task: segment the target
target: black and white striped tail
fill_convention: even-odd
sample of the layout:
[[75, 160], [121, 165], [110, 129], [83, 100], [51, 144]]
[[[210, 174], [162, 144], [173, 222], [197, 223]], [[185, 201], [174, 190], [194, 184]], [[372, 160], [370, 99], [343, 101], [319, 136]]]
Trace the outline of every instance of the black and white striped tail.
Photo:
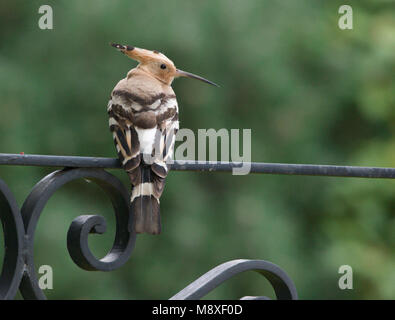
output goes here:
[[135, 232], [139, 233], [160, 234], [161, 230], [161, 224], [159, 199], [163, 191], [166, 178], [158, 176], [155, 172], [155, 163], [153, 166], [144, 164], [139, 164], [141, 165], [132, 171], [128, 172], [132, 184], [131, 207], [134, 216]]

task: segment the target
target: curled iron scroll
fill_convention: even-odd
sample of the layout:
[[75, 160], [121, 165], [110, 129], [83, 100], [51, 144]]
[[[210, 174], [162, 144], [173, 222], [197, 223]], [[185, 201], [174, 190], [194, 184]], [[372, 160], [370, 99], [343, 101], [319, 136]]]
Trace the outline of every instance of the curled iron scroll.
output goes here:
[[[289, 276], [278, 266], [270, 262], [262, 260], [248, 260], [241, 259], [237, 260], [233, 260], [222, 264], [212, 269], [193, 282], [174, 296], [169, 299], [172, 300], [193, 300], [202, 298], [222, 283], [234, 276], [245, 271], [254, 271], [264, 276], [272, 285], [276, 295], [279, 300], [294, 300], [298, 299], [295, 285]], [[242, 298], [244, 300], [269, 300], [266, 296], [256, 297], [247, 296]]]
[[[134, 248], [136, 236], [133, 230], [133, 220], [129, 204], [129, 193], [116, 177], [101, 169], [76, 168], [55, 171], [42, 179], [33, 189], [25, 201], [20, 212], [12, 194], [4, 182], [0, 179], [0, 218], [3, 226], [5, 251], [2, 271], [0, 277], [0, 299], [13, 299], [19, 287], [24, 299], [46, 299], [45, 295], [39, 287], [36, 271], [34, 265], [34, 235], [38, 221], [47, 202], [56, 191], [68, 182], [83, 178], [90, 180], [99, 186], [110, 199], [113, 206], [116, 218], [116, 232], [113, 247], [103, 259], [97, 259], [90, 250], [88, 244], [88, 234], [93, 233], [104, 234], [106, 227], [106, 222], [103, 217], [96, 215], [81, 215], [74, 219], [67, 234], [67, 246], [71, 257], [76, 264], [86, 270], [110, 271], [121, 267], [129, 258]], [[251, 270], [259, 273], [269, 280], [278, 299], [297, 299], [297, 293], [294, 283], [284, 271], [274, 264], [263, 260], [234, 260], [219, 265], [205, 274], [170, 299], [176, 300], [187, 299], [199, 299], [230, 278], [239, 273]], [[244, 296], [244, 300], [265, 300], [270, 298], [263, 296], [258, 297]]]
[[0, 182], [0, 217], [2, 224], [4, 236], [4, 245], [5, 249], [2, 270], [0, 278], [0, 299], [13, 299], [18, 289], [22, 275], [24, 266], [22, 254], [23, 250], [23, 241], [24, 229], [22, 219], [15, 199], [8, 187], [1, 179]]
[[114, 242], [112, 247], [105, 257], [98, 259], [93, 255], [88, 246], [88, 233], [105, 233], [105, 221], [103, 217], [94, 215], [86, 216], [80, 216], [73, 220], [67, 235], [67, 246], [71, 257], [76, 264], [86, 270], [110, 271], [120, 267], [129, 259], [135, 244], [136, 235], [132, 230], [133, 221], [129, 204], [129, 194], [123, 185], [116, 177], [101, 169], [78, 168], [59, 170], [51, 173], [37, 183], [25, 201], [20, 212], [14, 198], [6, 185], [0, 179], [0, 216], [3, 226], [5, 242], [5, 254], [2, 273], [0, 279], [0, 298], [11, 299], [15, 296], [18, 286], [24, 298], [29, 299], [46, 299], [45, 295], [39, 287], [36, 271], [34, 265], [34, 235], [38, 221], [47, 202], [54, 193], [66, 183], [83, 178], [90, 180], [99, 186], [110, 199], [116, 216], [116, 232]]

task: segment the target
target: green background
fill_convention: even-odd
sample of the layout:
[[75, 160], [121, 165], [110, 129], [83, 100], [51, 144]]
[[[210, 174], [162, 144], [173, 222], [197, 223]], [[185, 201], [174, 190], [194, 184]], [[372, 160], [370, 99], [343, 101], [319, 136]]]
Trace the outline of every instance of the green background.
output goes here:
[[[108, 126], [106, 108], [111, 88], [137, 64], [109, 47], [109, 41], [162, 51], [180, 68], [203, 76], [219, 84], [222, 88], [215, 88], [196, 81], [184, 79], [176, 80], [173, 85], [180, 107], [180, 126], [197, 132], [198, 128], [248, 128], [252, 130], [252, 160], [263, 162], [327, 164], [395, 167], [395, 0], [348, 1], [354, 12], [354, 30], [340, 30], [338, 25], [340, 1], [309, 0], [287, 1], [250, 0], [224, 1], [14, 1], [0, 1], [0, 152], [12, 153], [115, 157], [116, 153]], [[101, 258], [112, 245], [115, 220], [110, 203], [94, 185], [81, 181], [65, 186], [52, 197], [40, 218], [35, 239], [35, 261], [37, 269], [42, 264], [53, 266], [54, 290], [45, 290], [49, 298], [64, 299], [167, 299], [206, 271], [225, 261], [241, 258], [269, 260], [281, 266], [295, 282], [301, 299], [395, 299], [395, 186], [392, 180], [264, 175], [234, 176], [224, 173], [170, 172], [161, 202], [163, 233], [159, 236], [139, 235], [131, 259], [120, 269], [109, 273], [82, 271], [72, 261], [66, 249], [66, 234], [71, 221], [80, 214], [100, 214], [106, 217], [110, 229], [103, 235], [91, 235], [89, 242], [96, 255]], [[246, 295], [274, 295], [268, 283], [253, 272], [236, 277], [206, 296], [212, 299], [234, 299]], [[21, 205], [33, 186], [53, 168], [1, 166], [0, 176], [8, 185]], [[54, 30], [40, 30], [38, 8], [44, 4], [52, 5], [54, 15]], [[353, 268], [354, 290], [339, 290], [339, 266], [347, 264]], [[109, 170], [127, 184], [128, 179], [122, 170]]]

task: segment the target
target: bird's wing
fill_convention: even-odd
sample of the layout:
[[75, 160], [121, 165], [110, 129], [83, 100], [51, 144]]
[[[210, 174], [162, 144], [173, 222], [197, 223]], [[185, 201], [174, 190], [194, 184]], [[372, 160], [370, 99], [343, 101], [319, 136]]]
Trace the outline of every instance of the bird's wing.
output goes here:
[[173, 152], [175, 137], [178, 127], [178, 108], [176, 98], [174, 94], [167, 95], [163, 93], [148, 97], [142, 97], [133, 93], [129, 90], [113, 90], [108, 106], [109, 121], [110, 129], [113, 133], [114, 141], [118, 152], [118, 156], [124, 168], [129, 172], [138, 167], [141, 161], [141, 154], [146, 154], [152, 156], [151, 163], [157, 163], [164, 168], [167, 174], [167, 167], [163, 165]]
[[110, 131], [112, 132], [114, 141], [117, 151], [119, 160], [121, 161], [123, 167], [126, 171], [130, 171], [136, 168], [140, 163], [140, 144], [137, 132], [133, 124], [133, 110], [126, 104], [121, 103], [112, 97], [109, 102], [107, 110], [109, 117], [109, 123]]
[[167, 175], [168, 172], [167, 161], [172, 159], [174, 150], [176, 135], [179, 129], [178, 106], [176, 98], [172, 97], [162, 104], [158, 110], [156, 118], [157, 120], [157, 129], [155, 139], [155, 148], [153, 156], [154, 157], [152, 169], [158, 175], [163, 178]]

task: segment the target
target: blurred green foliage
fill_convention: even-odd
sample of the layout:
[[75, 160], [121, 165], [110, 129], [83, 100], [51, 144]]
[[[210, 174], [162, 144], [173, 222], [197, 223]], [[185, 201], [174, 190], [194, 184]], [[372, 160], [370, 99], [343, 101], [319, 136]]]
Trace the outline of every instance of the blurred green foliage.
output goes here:
[[[0, 1], [0, 152], [17, 153], [116, 157], [107, 122], [106, 106], [111, 89], [136, 64], [111, 48], [108, 42], [117, 42], [162, 51], [182, 69], [199, 74], [222, 85], [219, 89], [189, 80], [176, 80], [173, 86], [178, 96], [181, 126], [195, 131], [199, 128], [252, 128], [252, 161], [377, 166], [395, 167], [395, 0], [348, 1], [354, 11], [354, 30], [338, 29], [339, 7], [344, 1], [305, 0], [293, 1], [234, 0], [208, 1], [35, 1]], [[46, 263], [54, 268], [54, 289], [46, 292], [50, 299], [167, 299], [210, 268], [228, 260], [240, 258], [265, 259], [282, 266], [295, 282], [301, 299], [395, 299], [395, 211], [394, 182], [382, 180], [257, 175], [239, 176], [217, 173], [171, 172], [161, 202], [163, 233], [159, 236], [139, 235], [130, 261], [119, 270], [108, 273], [83, 271], [73, 264], [66, 248], [66, 233], [72, 219], [81, 214], [95, 213], [104, 215], [110, 227], [105, 235], [91, 235], [90, 244], [99, 258], [110, 248], [114, 233], [114, 219], [109, 200], [103, 198], [96, 187], [83, 181], [66, 186], [51, 199], [39, 222], [35, 242], [35, 260], [37, 267]], [[15, 194], [20, 206], [34, 184], [52, 169], [48, 168], [2, 166], [0, 176]], [[208, 298], [237, 298], [244, 295], [272, 294], [270, 286], [256, 275], [247, 273], [216, 289]], [[354, 271], [354, 290], [338, 289], [338, 267], [350, 264]], [[51, 5], [54, 12], [54, 30], [40, 30], [38, 8], [45, 3]], [[128, 184], [126, 176], [121, 170], [110, 171]]]

